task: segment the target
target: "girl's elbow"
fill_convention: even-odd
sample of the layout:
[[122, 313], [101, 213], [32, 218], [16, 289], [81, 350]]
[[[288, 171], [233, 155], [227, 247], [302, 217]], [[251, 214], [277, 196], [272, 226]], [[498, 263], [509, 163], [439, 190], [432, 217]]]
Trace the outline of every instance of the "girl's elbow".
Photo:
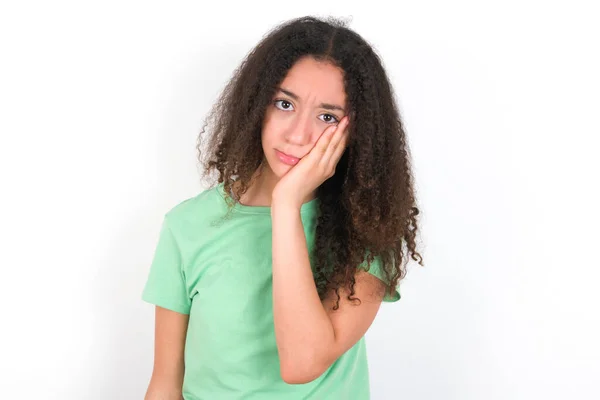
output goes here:
[[283, 381], [289, 384], [305, 384], [313, 381], [322, 375], [325, 370], [314, 363], [307, 363], [303, 364], [297, 363], [293, 364], [289, 363], [282, 363], [280, 366], [280, 374]]
[[281, 370], [281, 374], [282, 380], [288, 384], [305, 384], [311, 382], [317, 378], [320, 374], [300, 373], [292, 371]]
[[145, 395], [144, 400], [183, 400], [182, 392], [182, 386], [176, 382], [171, 382], [164, 379], [160, 379], [153, 377], [150, 382], [147, 391]]

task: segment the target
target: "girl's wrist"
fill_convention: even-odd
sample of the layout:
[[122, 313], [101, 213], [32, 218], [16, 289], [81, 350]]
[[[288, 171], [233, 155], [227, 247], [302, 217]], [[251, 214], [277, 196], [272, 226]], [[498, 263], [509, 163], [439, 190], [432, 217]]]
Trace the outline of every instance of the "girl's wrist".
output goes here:
[[276, 212], [299, 212], [301, 208], [302, 204], [298, 201], [288, 196], [272, 196], [271, 212], [272, 214]]

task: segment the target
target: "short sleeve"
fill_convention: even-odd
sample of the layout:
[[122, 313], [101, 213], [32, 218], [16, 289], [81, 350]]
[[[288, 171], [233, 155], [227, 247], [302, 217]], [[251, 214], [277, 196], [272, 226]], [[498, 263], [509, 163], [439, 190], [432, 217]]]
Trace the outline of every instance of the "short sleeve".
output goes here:
[[[387, 285], [389, 286], [389, 281], [385, 275], [385, 271], [383, 270], [383, 266], [381, 257], [377, 255], [371, 263], [369, 270], [367, 272], [375, 276], [381, 280]], [[393, 292], [391, 295], [386, 289], [386, 293], [383, 299], [384, 302], [394, 302], [398, 301], [401, 297], [399, 290], [399, 285], [393, 288]], [[368, 264], [366, 260], [358, 267], [366, 270]]]
[[142, 300], [161, 307], [184, 314], [189, 314], [191, 302], [187, 293], [181, 255], [177, 243], [169, 225], [167, 217], [165, 215], [162, 225], [147, 279], [142, 295]]

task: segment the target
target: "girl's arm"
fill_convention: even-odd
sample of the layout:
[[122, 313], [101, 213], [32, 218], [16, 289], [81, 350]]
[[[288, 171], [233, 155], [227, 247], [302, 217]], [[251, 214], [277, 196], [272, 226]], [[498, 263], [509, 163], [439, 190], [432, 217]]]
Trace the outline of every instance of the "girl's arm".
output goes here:
[[351, 304], [346, 298], [348, 292], [340, 290], [340, 302], [338, 310], [332, 310], [332, 305], [338, 297], [332, 292], [322, 303], [318, 295], [311, 269], [299, 207], [283, 200], [274, 199], [272, 206], [273, 293], [274, 320], [276, 339], [280, 361], [280, 370], [283, 380], [289, 383], [307, 383], [319, 377], [340, 356], [349, 349], [364, 335], [376, 316], [385, 292], [384, 283], [371, 274], [362, 270], [356, 274], [355, 294], [361, 301], [360, 305]]
[[185, 339], [187, 331], [189, 316], [157, 306], [156, 305], [155, 318], [155, 343], [153, 372], [145, 398], [145, 400], [182, 400], [182, 389], [184, 370], [184, 357]]

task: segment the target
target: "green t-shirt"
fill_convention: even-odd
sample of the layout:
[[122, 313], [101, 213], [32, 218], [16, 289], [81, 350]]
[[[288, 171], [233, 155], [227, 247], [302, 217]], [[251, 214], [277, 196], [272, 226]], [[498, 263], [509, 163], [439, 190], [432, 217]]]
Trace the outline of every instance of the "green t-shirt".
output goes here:
[[[166, 213], [142, 298], [146, 302], [184, 314], [190, 314], [185, 347], [185, 371], [182, 394], [186, 400], [254, 399], [258, 400], [307, 399], [369, 399], [369, 378], [364, 336], [335, 362], [317, 379], [306, 384], [288, 384], [281, 379], [274, 329], [272, 302], [272, 236], [270, 208], [236, 203], [233, 213], [225, 221], [221, 217], [228, 211], [222, 183], [178, 204]], [[319, 198], [302, 205], [301, 212], [309, 252], [313, 249]], [[384, 280], [378, 263], [372, 263], [370, 272]], [[386, 296], [385, 302], [397, 301], [401, 296], [397, 289], [393, 296]]]

